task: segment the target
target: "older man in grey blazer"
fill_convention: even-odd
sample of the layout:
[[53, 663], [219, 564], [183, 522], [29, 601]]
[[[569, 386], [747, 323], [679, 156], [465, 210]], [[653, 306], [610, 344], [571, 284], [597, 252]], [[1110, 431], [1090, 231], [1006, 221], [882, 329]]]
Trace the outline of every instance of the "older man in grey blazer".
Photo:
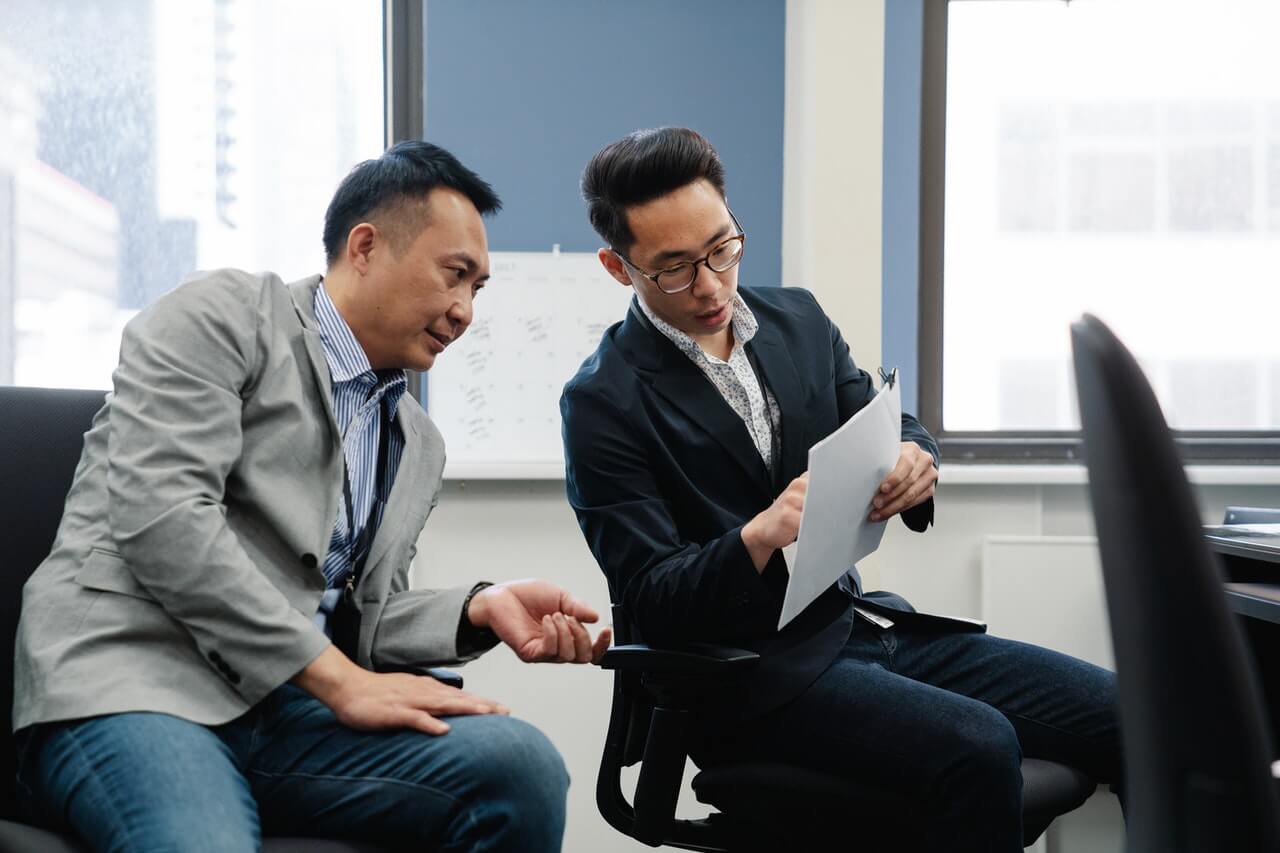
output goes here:
[[339, 188], [325, 216], [326, 274], [287, 285], [274, 275], [223, 270], [197, 276], [140, 313], [125, 330], [112, 394], [90, 428], [53, 551], [25, 587], [16, 656], [15, 724], [20, 750], [19, 782], [35, 818], [70, 827], [97, 851], [252, 851], [263, 832], [351, 836], [447, 850], [556, 850], [563, 832], [566, 774], [555, 748], [534, 728], [508, 716], [502, 705], [403, 669], [470, 660], [501, 640], [526, 661], [598, 660], [609, 640], [607, 628], [593, 641], [582, 623], [597, 620], [594, 610], [544, 580], [437, 590], [408, 588], [409, 562], [442, 483], [442, 436], [406, 390], [405, 368], [427, 370], [472, 321], [472, 301], [489, 276], [483, 216], [500, 207], [492, 189], [447, 152], [427, 143], [407, 141], [356, 167]]

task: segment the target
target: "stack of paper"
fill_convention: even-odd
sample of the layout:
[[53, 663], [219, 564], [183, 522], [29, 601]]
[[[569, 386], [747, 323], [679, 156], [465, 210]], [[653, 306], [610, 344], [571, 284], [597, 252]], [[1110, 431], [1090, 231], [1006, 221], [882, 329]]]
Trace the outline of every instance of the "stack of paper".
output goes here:
[[901, 452], [901, 401], [896, 369], [875, 398], [831, 435], [814, 445], [809, 452], [809, 480], [798, 538], [788, 556], [790, 576], [778, 629], [782, 628], [851, 567], [878, 548], [887, 522], [869, 522], [873, 499], [885, 477], [894, 469]]

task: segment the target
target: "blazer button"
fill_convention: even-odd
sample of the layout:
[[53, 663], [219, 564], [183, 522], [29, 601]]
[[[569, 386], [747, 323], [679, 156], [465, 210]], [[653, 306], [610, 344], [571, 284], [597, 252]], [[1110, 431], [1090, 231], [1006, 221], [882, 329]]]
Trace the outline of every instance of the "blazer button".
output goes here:
[[228, 670], [224, 672], [226, 677], [232, 684], [238, 684], [241, 679], [240, 675], [234, 671]]
[[223, 665], [223, 659], [221, 655], [215, 650], [210, 652], [208, 656], [211, 662], [220, 667]]
[[308, 552], [301, 555], [301, 562], [304, 567], [310, 569], [314, 569], [318, 564], [316, 555]]

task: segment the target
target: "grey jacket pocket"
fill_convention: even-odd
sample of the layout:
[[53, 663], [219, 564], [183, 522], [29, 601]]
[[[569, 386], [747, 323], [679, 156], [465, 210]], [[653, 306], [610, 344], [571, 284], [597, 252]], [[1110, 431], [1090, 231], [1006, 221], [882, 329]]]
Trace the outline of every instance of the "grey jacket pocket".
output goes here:
[[94, 548], [75, 577], [76, 582], [88, 589], [120, 593], [151, 602], [155, 602], [154, 597], [141, 586], [118, 554]]

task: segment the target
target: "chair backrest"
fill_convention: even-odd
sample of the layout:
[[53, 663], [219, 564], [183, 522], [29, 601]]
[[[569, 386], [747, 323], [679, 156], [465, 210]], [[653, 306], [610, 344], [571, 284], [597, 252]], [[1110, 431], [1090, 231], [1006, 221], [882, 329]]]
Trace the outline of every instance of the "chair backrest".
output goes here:
[[11, 815], [14, 809], [13, 798], [14, 757], [11, 733], [14, 642], [24, 582], [50, 551], [62, 515], [65, 498], [83, 447], [83, 438], [95, 412], [103, 406], [105, 392], [13, 387], [0, 387], [0, 524], [5, 532], [0, 567], [0, 814]]
[[1261, 696], [1250, 654], [1226, 605], [1220, 571], [1203, 539], [1200, 516], [1173, 440], [1154, 395], [1134, 358], [1102, 322], [1088, 314], [1072, 326], [1072, 343], [1093, 514], [1098, 537], [1117, 668], [1126, 767], [1128, 850], [1138, 853], [1280, 851], [1280, 813], [1269, 769], [1273, 754]]

